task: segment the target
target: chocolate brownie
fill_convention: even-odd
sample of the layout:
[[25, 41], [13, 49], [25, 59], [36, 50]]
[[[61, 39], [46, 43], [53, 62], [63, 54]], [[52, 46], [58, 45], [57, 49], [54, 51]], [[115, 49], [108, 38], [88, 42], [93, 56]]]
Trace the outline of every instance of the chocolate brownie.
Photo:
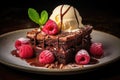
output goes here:
[[87, 25], [83, 28], [82, 28], [75, 32], [62, 32], [56, 35], [48, 35], [43, 32], [38, 30], [39, 29], [35, 29], [31, 31], [27, 32], [27, 37], [30, 38], [31, 42], [34, 47], [34, 49], [36, 53], [40, 53], [42, 51], [46, 49], [52, 51], [54, 53], [56, 60], [60, 63], [66, 64], [73, 61], [75, 54], [78, 50], [83, 49], [81, 48], [88, 50], [90, 45], [91, 45], [91, 36], [90, 34], [93, 28], [92, 26]]

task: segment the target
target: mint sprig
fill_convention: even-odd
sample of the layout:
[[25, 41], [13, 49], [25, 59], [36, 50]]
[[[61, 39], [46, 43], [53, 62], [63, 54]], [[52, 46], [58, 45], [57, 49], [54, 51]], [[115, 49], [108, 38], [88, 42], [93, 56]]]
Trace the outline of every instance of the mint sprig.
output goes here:
[[29, 8], [28, 11], [28, 15], [31, 20], [37, 24], [41, 25], [40, 26], [40, 28], [47, 22], [48, 18], [48, 12], [45, 10], [43, 10], [40, 14], [39, 16], [39, 14], [35, 9], [31, 8]]
[[40, 24], [43, 25], [45, 24], [48, 19], [48, 14], [46, 10], [43, 10], [40, 15], [41, 15], [39, 19]]

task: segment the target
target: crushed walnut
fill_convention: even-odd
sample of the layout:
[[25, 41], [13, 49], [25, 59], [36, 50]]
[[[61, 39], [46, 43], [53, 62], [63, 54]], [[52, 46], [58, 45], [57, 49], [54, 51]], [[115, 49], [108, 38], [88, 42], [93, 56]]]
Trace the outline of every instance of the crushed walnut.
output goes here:
[[74, 63], [66, 64], [67, 65], [63, 64], [59, 64], [56, 60], [56, 62], [51, 64], [47, 64], [44, 66], [45, 68], [54, 69], [66, 69], [79, 68], [83, 68], [84, 66], [83, 65], [79, 65]]

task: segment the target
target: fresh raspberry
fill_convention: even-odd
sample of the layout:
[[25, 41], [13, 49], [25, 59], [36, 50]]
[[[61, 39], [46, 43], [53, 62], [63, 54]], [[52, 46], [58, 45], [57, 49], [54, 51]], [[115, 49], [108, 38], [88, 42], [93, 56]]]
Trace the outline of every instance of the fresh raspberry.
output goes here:
[[103, 48], [103, 44], [101, 43], [94, 42], [96, 43], [92, 43], [90, 47], [90, 51], [91, 55], [97, 58], [100, 58], [103, 54], [104, 53]]
[[19, 48], [21, 45], [22, 44], [21, 41], [17, 40], [15, 42], [15, 48], [19, 50]]
[[53, 35], [57, 34], [58, 32], [58, 27], [56, 23], [52, 20], [48, 20], [42, 29], [42, 31], [46, 33], [46, 34]]
[[31, 45], [25, 44], [26, 45], [22, 45], [19, 49], [19, 56], [22, 58], [29, 58], [33, 56], [33, 49]]
[[30, 44], [30, 39], [21, 37], [22, 38], [17, 39], [15, 42], [15, 48], [19, 50], [19, 47], [24, 44]]
[[90, 61], [90, 57], [87, 51], [83, 49], [80, 50], [80, 52], [79, 50], [75, 56], [75, 60], [77, 64], [85, 65], [89, 63]]
[[48, 50], [45, 50], [41, 52], [39, 56], [39, 62], [43, 64], [48, 64], [52, 63], [55, 59], [53, 53], [52, 52]]

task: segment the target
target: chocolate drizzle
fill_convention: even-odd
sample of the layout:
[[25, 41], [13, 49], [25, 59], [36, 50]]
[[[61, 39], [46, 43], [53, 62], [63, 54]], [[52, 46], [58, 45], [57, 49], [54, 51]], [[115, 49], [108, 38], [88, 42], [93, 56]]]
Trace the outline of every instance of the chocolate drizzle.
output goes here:
[[[60, 18], [61, 20], [60, 29], [61, 30], [63, 22], [63, 18], [66, 13], [68, 12], [71, 7], [70, 5], [64, 12], [63, 14], [63, 9], [64, 5], [62, 5], [60, 11]], [[34, 37], [34, 45], [35, 47], [37, 43], [37, 39], [36, 41], [37, 36], [40, 32], [41, 31], [37, 32], [36, 33]], [[79, 26], [79, 23], [78, 18], [74, 7], [74, 14], [78, 24]], [[45, 48], [45, 39], [46, 35], [43, 40], [43, 43], [42, 48], [46, 49]], [[59, 37], [61, 36], [58, 36], [57, 42], [58, 40], [57, 45], [58, 47], [57, 48], [59, 49]], [[61, 32], [62, 31], [60, 31], [60, 32]]]
[[58, 35], [57, 42], [57, 50], [59, 50], [59, 37]]
[[60, 29], [61, 31], [62, 23], [62, 18], [63, 20], [62, 11], [64, 5], [62, 5], [60, 11], [60, 16], [61, 16], [60, 18], [61, 22]]
[[[34, 36], [34, 42], [33, 42], [33, 46], [37, 46], [37, 44], [39, 44], [39, 42], [37, 41], [37, 35], [42, 32], [41, 31], [38, 31], [35, 33], [35, 36]], [[45, 49], [45, 41], [46, 41], [46, 37], [49, 37], [49, 35], [44, 35], [44, 37], [42, 41], [42, 46], [41, 47], [42, 49]], [[39, 46], [39, 45], [38, 46]]]
[[42, 48], [45, 49], [45, 37], [47, 36], [44, 36]]
[[71, 7], [70, 5], [62, 15], [62, 10], [64, 5], [62, 5], [60, 10], [60, 14], [61, 18], [60, 16], [61, 21], [60, 30], [61, 30], [63, 22], [63, 17], [68, 11]]
[[36, 46], [37, 40], [37, 36], [40, 32], [41, 31], [37, 32], [36, 31], [34, 38], [34, 46]]

